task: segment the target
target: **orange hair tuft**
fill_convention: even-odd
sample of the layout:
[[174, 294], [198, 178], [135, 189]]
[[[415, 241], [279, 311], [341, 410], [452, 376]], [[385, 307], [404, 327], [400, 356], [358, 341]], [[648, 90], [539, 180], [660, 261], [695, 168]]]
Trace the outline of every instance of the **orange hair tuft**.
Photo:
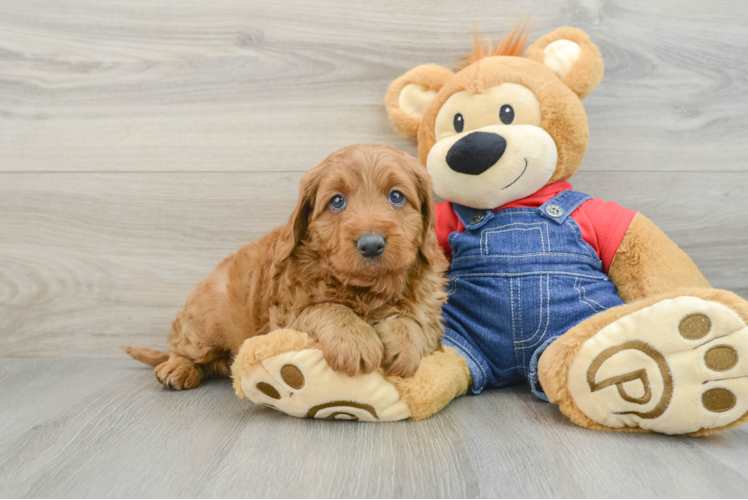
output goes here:
[[477, 61], [487, 57], [498, 56], [522, 56], [528, 40], [529, 34], [526, 30], [528, 20], [523, 25], [519, 24], [514, 28], [504, 40], [498, 40], [495, 46], [490, 38], [485, 39], [483, 35], [475, 26], [473, 35], [474, 43], [474, 49], [472, 53], [463, 56], [462, 61], [458, 68], [463, 68]]

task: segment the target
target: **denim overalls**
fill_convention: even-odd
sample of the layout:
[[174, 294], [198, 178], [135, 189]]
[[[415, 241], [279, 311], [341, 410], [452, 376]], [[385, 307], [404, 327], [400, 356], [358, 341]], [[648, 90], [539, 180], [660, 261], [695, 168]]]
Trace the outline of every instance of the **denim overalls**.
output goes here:
[[473, 379], [472, 392], [476, 394], [486, 387], [500, 387], [528, 380], [534, 394], [548, 401], [537, 381], [537, 364], [540, 355], [551, 342], [574, 326], [598, 312], [623, 304], [614, 285], [605, 274], [601, 261], [591, 246], [582, 239], [580, 228], [570, 214], [590, 197], [576, 191], [564, 191], [537, 208], [513, 208], [496, 211], [476, 210], [453, 203], [453, 208], [465, 227], [464, 232], [453, 232], [448, 238], [453, 253], [448, 288], [449, 298], [444, 310], [446, 332], [442, 343], [458, 350], [466, 359]]

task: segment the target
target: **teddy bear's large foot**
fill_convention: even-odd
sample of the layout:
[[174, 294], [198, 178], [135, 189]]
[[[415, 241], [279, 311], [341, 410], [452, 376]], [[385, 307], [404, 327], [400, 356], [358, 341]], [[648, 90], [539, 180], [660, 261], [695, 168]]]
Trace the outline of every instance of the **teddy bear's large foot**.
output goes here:
[[374, 421], [389, 421], [424, 418], [443, 408], [455, 397], [464, 393], [469, 383], [469, 376], [464, 360], [453, 350], [440, 351], [424, 359], [417, 373], [411, 378], [385, 377], [381, 370], [369, 374], [352, 377], [333, 371], [325, 361], [319, 344], [307, 334], [290, 330], [277, 330], [266, 335], [250, 338], [243, 344], [232, 367], [232, 375], [237, 395], [296, 417]]
[[[668, 434], [706, 434], [741, 423], [748, 418], [748, 328], [744, 300], [726, 292], [705, 290], [686, 296], [679, 296], [658, 301], [615, 319], [579, 345], [573, 357], [569, 358], [567, 389], [576, 409], [603, 428], [622, 429], [638, 428]], [[636, 308], [636, 303], [624, 307]], [[733, 310], [726, 304], [738, 306]]]

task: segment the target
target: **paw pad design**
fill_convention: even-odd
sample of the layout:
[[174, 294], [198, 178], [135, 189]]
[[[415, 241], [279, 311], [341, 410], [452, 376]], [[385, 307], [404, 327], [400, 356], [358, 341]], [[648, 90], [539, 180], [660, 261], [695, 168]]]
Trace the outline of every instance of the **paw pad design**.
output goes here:
[[[302, 389], [305, 384], [305, 378], [299, 368], [292, 364], [286, 364], [281, 368], [280, 373], [282, 379], [287, 385], [296, 390]], [[274, 399], [281, 399], [280, 392], [270, 384], [266, 382], [260, 382], [256, 384], [256, 388], [265, 395]]]
[[269, 357], [234, 374], [239, 378], [244, 395], [255, 403], [267, 406], [292, 416], [323, 419], [362, 421], [383, 421], [400, 420], [410, 417], [410, 410], [394, 386], [387, 381], [380, 372], [352, 377], [334, 371], [328, 366], [320, 349], [308, 349], [300, 351], [290, 351]]
[[731, 409], [736, 405], [737, 399], [735, 395], [729, 390], [722, 388], [714, 388], [703, 393], [702, 398], [702, 403], [706, 409], [712, 412], [719, 413], [727, 411]]
[[583, 344], [569, 370], [569, 388], [576, 404], [592, 420], [612, 428], [635, 427], [671, 434], [683, 434], [724, 427], [748, 415], [748, 365], [740, 355], [748, 350], [748, 323], [734, 311], [720, 303], [689, 296], [683, 296], [656, 303], [622, 317], [605, 327]]
[[280, 369], [280, 374], [282, 379], [286, 384], [294, 389], [298, 390], [302, 388], [305, 384], [305, 378], [302, 373], [300, 369], [296, 366], [292, 364], [286, 364]]
[[271, 385], [265, 382], [260, 382], [255, 385], [258, 390], [269, 397], [277, 400], [281, 398], [280, 393]]
[[738, 353], [732, 346], [724, 345], [719, 345], [709, 349], [704, 358], [706, 366], [711, 370], [720, 372], [722, 371], [726, 371], [735, 367], [738, 361]]
[[695, 314], [690, 314], [681, 320], [678, 328], [680, 333], [685, 339], [692, 340], [696, 340], [704, 337], [711, 329], [711, 320], [706, 315], [699, 313], [693, 313]]
[[[635, 349], [640, 351], [653, 359], [659, 368], [659, 376], [663, 382], [662, 398], [653, 410], [645, 413], [633, 411], [615, 412], [622, 415], [631, 414], [646, 419], [653, 419], [662, 415], [667, 408], [673, 395], [673, 383], [668, 366], [663, 355], [644, 342], [632, 341], [605, 350], [593, 361], [588, 371], [588, 382], [591, 392], [596, 392], [612, 385], [616, 386], [621, 398], [627, 402], [644, 405], [651, 401], [651, 388], [646, 370], [639, 370], [598, 382], [595, 381], [595, 375], [605, 361], [622, 350]], [[736, 366], [738, 361], [738, 352], [730, 345], [719, 345], [711, 348], [704, 355], [705, 366], [711, 370], [720, 372], [729, 370]], [[707, 335], [713, 324], [707, 315], [695, 312], [686, 316], [680, 323], [678, 328], [680, 335], [689, 340], [698, 340]], [[719, 413], [727, 411], [735, 406], [737, 398], [733, 392], [724, 388], [712, 388], [702, 394], [702, 405], [709, 411]], [[644, 395], [638, 399], [626, 393], [624, 384], [637, 380], [643, 385]]]

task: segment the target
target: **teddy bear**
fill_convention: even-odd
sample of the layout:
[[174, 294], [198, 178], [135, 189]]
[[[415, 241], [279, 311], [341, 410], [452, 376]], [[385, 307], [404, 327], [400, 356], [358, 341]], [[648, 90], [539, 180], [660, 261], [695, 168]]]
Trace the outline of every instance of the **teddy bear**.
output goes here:
[[574, 190], [568, 180], [579, 168], [587, 148], [589, 133], [583, 99], [601, 83], [604, 67], [600, 51], [583, 31], [565, 26], [542, 37], [525, 49], [527, 36], [516, 29], [501, 43], [485, 45], [479, 36], [464, 68], [456, 72], [434, 64], [416, 67], [395, 80], [386, 91], [385, 104], [394, 131], [417, 142], [419, 158], [432, 177], [435, 193], [446, 202], [436, 205], [436, 236], [450, 263], [447, 303], [443, 311], [445, 330], [441, 348], [423, 359], [413, 378], [388, 377], [382, 371], [350, 378], [329, 369], [315, 340], [303, 332], [283, 330], [246, 340], [232, 368], [236, 394], [295, 416], [376, 421], [427, 418], [460, 395], [527, 382], [534, 396], [554, 404], [577, 425], [598, 430], [651, 432], [697, 436], [740, 425], [748, 419], [748, 302], [731, 292], [713, 289], [690, 258], [644, 215]]

